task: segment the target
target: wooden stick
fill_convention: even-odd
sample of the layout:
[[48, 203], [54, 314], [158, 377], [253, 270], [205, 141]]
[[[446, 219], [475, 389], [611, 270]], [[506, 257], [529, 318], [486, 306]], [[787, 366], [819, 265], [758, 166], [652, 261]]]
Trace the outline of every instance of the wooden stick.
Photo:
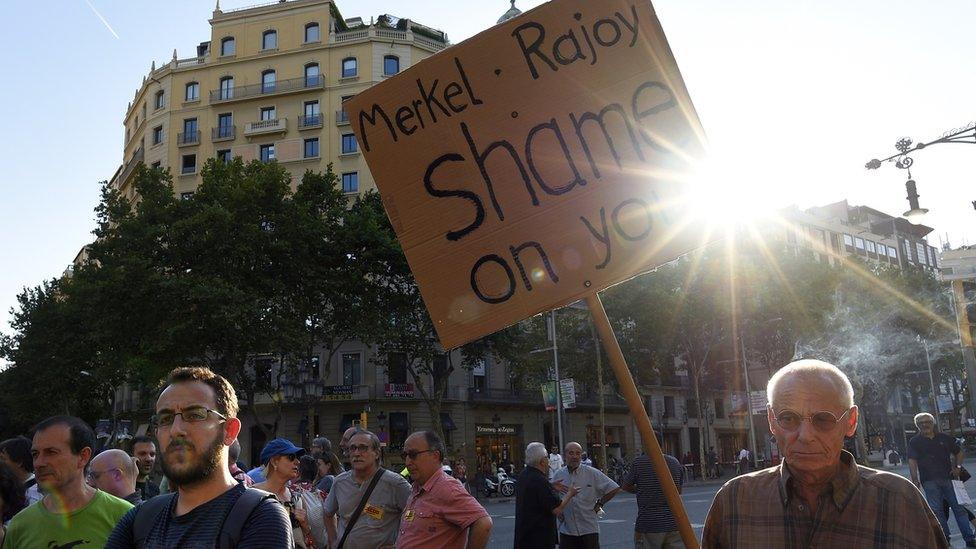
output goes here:
[[697, 549], [699, 545], [660, 446], [655, 435], [641, 398], [618, 343], [598, 294], [593, 292], [585, 297], [586, 301], [604, 348], [608, 354], [610, 362], [630, 411], [640, 433], [646, 453], [649, 457], [659, 480], [668, 504], [676, 520], [682, 540], [686, 548]]

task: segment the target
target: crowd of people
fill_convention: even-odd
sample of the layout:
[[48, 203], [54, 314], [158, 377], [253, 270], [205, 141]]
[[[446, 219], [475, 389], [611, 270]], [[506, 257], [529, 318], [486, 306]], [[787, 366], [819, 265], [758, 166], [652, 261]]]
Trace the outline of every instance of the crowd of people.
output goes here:
[[[91, 427], [74, 416], [55, 416], [39, 422], [27, 436], [0, 441], [0, 545], [3, 549], [215, 547], [224, 548], [485, 548], [494, 525], [490, 516], [465, 485], [467, 470], [461, 459], [445, 472], [445, 444], [434, 431], [417, 431], [406, 438], [401, 455], [407, 466], [403, 473], [383, 469], [380, 439], [368, 430], [353, 426], [344, 432], [335, 452], [328, 438], [316, 438], [308, 450], [280, 437], [267, 443], [260, 452], [260, 465], [247, 472], [238, 461], [240, 424], [236, 394], [227, 380], [205, 368], [176, 368], [169, 375], [156, 402], [152, 423], [154, 437], [135, 437], [130, 454], [115, 448], [95, 453], [96, 439]], [[963, 453], [955, 439], [937, 432], [934, 417], [923, 413], [915, 417], [920, 432], [909, 442], [908, 455], [912, 479], [858, 465], [842, 444], [857, 429], [858, 411], [849, 380], [837, 367], [818, 361], [799, 361], [780, 369], [768, 383], [770, 428], [785, 459], [778, 465], [736, 477], [725, 484], [715, 496], [704, 525], [701, 542], [705, 548], [814, 546], [833, 547], [948, 547], [950, 509], [969, 548], [976, 545], [968, 510], [957, 502], [953, 485], [969, 476], [962, 466]], [[515, 548], [598, 548], [603, 507], [622, 490], [636, 494], [637, 511], [633, 542], [638, 549], [683, 547], [682, 534], [664, 495], [666, 487], [646, 454], [635, 458], [620, 484], [587, 462], [581, 444], [571, 441], [561, 451], [533, 441], [525, 448], [525, 465], [515, 486]], [[687, 471], [675, 457], [663, 456], [679, 494]], [[153, 477], [157, 464], [164, 474], [158, 484]]]

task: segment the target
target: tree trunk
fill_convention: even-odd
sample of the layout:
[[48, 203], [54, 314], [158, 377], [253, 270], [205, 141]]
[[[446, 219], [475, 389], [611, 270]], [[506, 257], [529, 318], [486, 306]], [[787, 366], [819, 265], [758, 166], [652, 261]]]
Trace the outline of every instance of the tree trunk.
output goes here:
[[[703, 479], [707, 474], [707, 469], [708, 465], [706, 460], [705, 441], [705, 431], [708, 427], [708, 422], [707, 418], [703, 417], [701, 400], [700, 395], [700, 376], [695, 367], [692, 373], [696, 405], [697, 409], [699, 448], [699, 457], [702, 470]], [[662, 434], [662, 443], [663, 441], [663, 432]]]

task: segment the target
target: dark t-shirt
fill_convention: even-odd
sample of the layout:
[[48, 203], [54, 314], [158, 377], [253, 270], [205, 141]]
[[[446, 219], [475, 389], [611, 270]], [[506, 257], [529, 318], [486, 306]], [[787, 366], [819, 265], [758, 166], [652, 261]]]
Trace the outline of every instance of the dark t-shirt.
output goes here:
[[140, 493], [142, 499], [147, 500], [160, 494], [160, 490], [159, 485], [148, 480], [145, 482], [136, 482], [136, 491]]
[[[674, 516], [666, 500], [662, 486], [648, 455], [642, 455], [635, 458], [624, 484], [631, 484], [636, 486], [636, 498], [638, 509], [638, 514], [635, 523], [635, 532], [642, 533], [660, 533], [677, 531], [678, 527]], [[683, 483], [683, 468], [676, 458], [665, 453], [664, 457], [672, 477], [677, 487], [681, 487]]]
[[[174, 498], [168, 512], [161, 512], [150, 530], [144, 547], [155, 549], [205, 549], [215, 548], [223, 523], [234, 504], [246, 489], [241, 483], [221, 495], [181, 516], [172, 516], [178, 499]], [[283, 505], [274, 499], [265, 499], [254, 509], [242, 530], [238, 549], [271, 549], [293, 549], [292, 532], [288, 514]], [[140, 506], [132, 509], [123, 516], [109, 537], [106, 548], [115, 549], [135, 548], [133, 526], [136, 513], [140, 510]]]
[[556, 496], [546, 475], [534, 467], [527, 466], [521, 473], [516, 484], [516, 508], [514, 549], [554, 548], [556, 542], [556, 519], [552, 512], [560, 503], [560, 499]]
[[960, 448], [955, 439], [943, 433], [936, 433], [934, 437], [930, 439], [921, 434], [917, 434], [908, 441], [908, 458], [916, 460], [921, 483], [932, 480], [949, 480], [952, 465], [951, 456], [959, 452]]

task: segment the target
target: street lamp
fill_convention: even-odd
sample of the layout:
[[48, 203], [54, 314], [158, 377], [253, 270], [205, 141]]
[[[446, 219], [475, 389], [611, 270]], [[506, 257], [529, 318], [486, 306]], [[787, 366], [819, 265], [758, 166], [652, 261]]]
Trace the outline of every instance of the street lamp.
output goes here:
[[314, 438], [314, 404], [320, 401], [324, 393], [324, 382], [312, 373], [312, 367], [313, 361], [310, 360], [298, 368], [297, 375], [290, 376], [282, 382], [284, 399], [289, 403], [304, 404], [307, 409], [307, 428], [308, 446]]

